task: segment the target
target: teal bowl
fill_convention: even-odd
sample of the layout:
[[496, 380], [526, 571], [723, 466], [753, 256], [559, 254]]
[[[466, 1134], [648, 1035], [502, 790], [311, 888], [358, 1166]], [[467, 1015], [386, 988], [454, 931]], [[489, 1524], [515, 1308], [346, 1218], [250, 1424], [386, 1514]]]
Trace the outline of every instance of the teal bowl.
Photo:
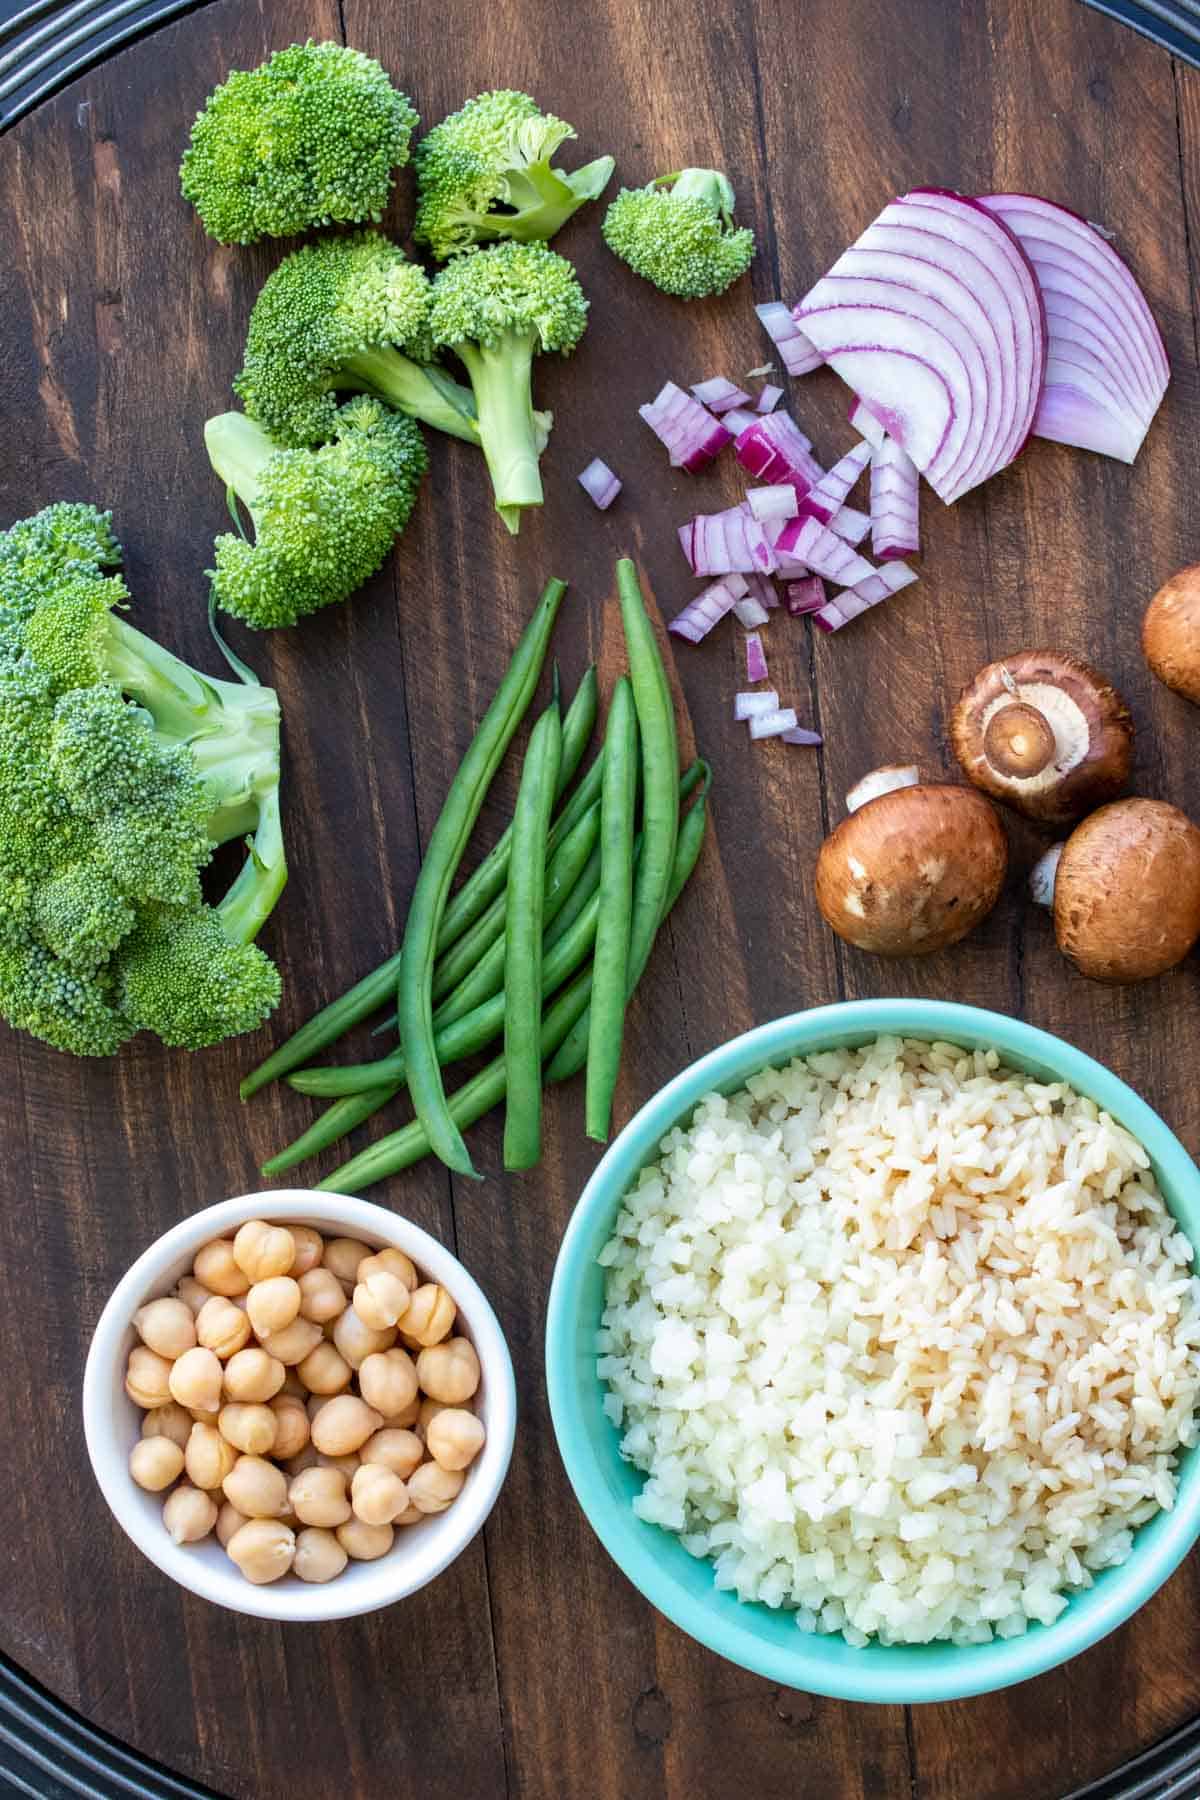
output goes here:
[[932, 1645], [852, 1648], [840, 1637], [803, 1634], [789, 1612], [746, 1603], [716, 1589], [710, 1563], [693, 1558], [674, 1535], [638, 1519], [631, 1506], [643, 1479], [619, 1454], [617, 1432], [605, 1417], [593, 1343], [603, 1305], [603, 1272], [596, 1260], [611, 1231], [621, 1200], [670, 1128], [687, 1118], [705, 1093], [739, 1089], [755, 1071], [819, 1050], [860, 1046], [885, 1033], [998, 1050], [1004, 1063], [1042, 1079], [1063, 1081], [1095, 1101], [1145, 1145], [1167, 1203], [1191, 1241], [1200, 1245], [1200, 1172], [1180, 1142], [1153, 1110], [1109, 1070], [1058, 1038], [1005, 1016], [963, 1005], [930, 1001], [882, 1000], [840, 1004], [796, 1014], [757, 1028], [708, 1054], [665, 1086], [633, 1119], [608, 1149], [580, 1198], [559, 1251], [549, 1301], [545, 1351], [549, 1399], [559, 1449], [580, 1505], [606, 1550], [634, 1585], [673, 1623], [724, 1658], [788, 1687], [848, 1700], [890, 1703], [946, 1701], [1001, 1689], [1060, 1665], [1118, 1627], [1162, 1585], [1200, 1536], [1200, 1445], [1181, 1456], [1177, 1504], [1139, 1529], [1128, 1561], [1097, 1576], [1093, 1587], [1076, 1595], [1052, 1626], [1032, 1625], [1024, 1636], [977, 1646]]

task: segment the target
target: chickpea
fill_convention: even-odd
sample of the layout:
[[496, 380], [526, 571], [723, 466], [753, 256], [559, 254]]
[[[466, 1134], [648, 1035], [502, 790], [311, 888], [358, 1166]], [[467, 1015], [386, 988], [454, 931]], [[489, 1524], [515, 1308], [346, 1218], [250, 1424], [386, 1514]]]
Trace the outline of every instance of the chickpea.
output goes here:
[[370, 1247], [360, 1241], [344, 1237], [328, 1239], [324, 1246], [323, 1266], [349, 1287], [356, 1281], [359, 1264], [370, 1254]]
[[418, 1417], [413, 1429], [421, 1438], [423, 1442], [427, 1441], [428, 1428], [431, 1423], [446, 1407], [445, 1403], [423, 1398], [420, 1405]]
[[404, 1349], [396, 1347], [384, 1352], [374, 1353], [365, 1358], [359, 1369], [359, 1387], [363, 1398], [388, 1420], [403, 1411], [418, 1394], [418, 1374], [412, 1359]]
[[242, 1514], [231, 1502], [226, 1501], [219, 1507], [215, 1528], [217, 1537], [223, 1548], [227, 1547], [230, 1539], [247, 1521], [246, 1515]]
[[163, 1506], [163, 1522], [170, 1536], [177, 1545], [200, 1541], [209, 1535], [215, 1526], [218, 1509], [210, 1495], [190, 1485], [182, 1484], [172, 1491]]
[[358, 1369], [366, 1356], [389, 1349], [394, 1343], [397, 1335], [395, 1327], [376, 1330], [367, 1326], [353, 1306], [346, 1308], [333, 1323], [332, 1340], [339, 1351], [352, 1368]]
[[416, 1368], [420, 1387], [428, 1397], [451, 1406], [458, 1406], [473, 1396], [478, 1389], [480, 1378], [480, 1365], [476, 1350], [467, 1338], [459, 1336], [421, 1351], [417, 1359]]
[[399, 1411], [395, 1414], [388, 1417], [387, 1422], [389, 1426], [404, 1429], [415, 1429], [420, 1416], [420, 1411], [422, 1402], [419, 1393], [410, 1404]]
[[437, 1283], [427, 1283], [418, 1287], [412, 1294], [408, 1308], [399, 1321], [400, 1328], [405, 1337], [414, 1339], [419, 1346], [426, 1347], [438, 1344], [449, 1335], [456, 1318], [456, 1306], [448, 1292]]
[[308, 1417], [303, 1403], [291, 1395], [281, 1394], [269, 1403], [275, 1418], [276, 1429], [272, 1453], [277, 1460], [286, 1461], [299, 1454], [309, 1443], [310, 1432]]
[[277, 1519], [253, 1517], [233, 1535], [226, 1546], [227, 1553], [247, 1580], [256, 1585], [269, 1584], [287, 1574], [292, 1566], [297, 1548], [294, 1531]]
[[350, 1394], [342, 1394], [330, 1399], [311, 1423], [311, 1438], [318, 1452], [338, 1457], [354, 1453], [382, 1423], [382, 1417], [362, 1399]]
[[299, 1399], [303, 1404], [307, 1399], [308, 1392], [296, 1369], [288, 1367], [286, 1371], [284, 1383], [280, 1391], [280, 1397], [293, 1397]]
[[423, 1513], [434, 1514], [445, 1511], [457, 1496], [463, 1485], [466, 1476], [461, 1471], [445, 1469], [434, 1460], [422, 1464], [413, 1474], [408, 1483], [408, 1491], [411, 1503]]
[[125, 1390], [132, 1401], [144, 1409], [158, 1408], [172, 1399], [170, 1377], [173, 1365], [154, 1351], [143, 1345], [136, 1345], [130, 1353], [125, 1378]]
[[333, 1531], [309, 1527], [297, 1533], [293, 1572], [302, 1580], [312, 1583], [324, 1583], [339, 1576], [347, 1565], [348, 1557]]
[[298, 1315], [301, 1297], [298, 1283], [289, 1276], [282, 1274], [254, 1284], [246, 1297], [246, 1311], [255, 1333], [262, 1339], [289, 1326]]
[[189, 1409], [189, 1417], [193, 1424], [198, 1423], [207, 1425], [217, 1428], [219, 1421], [219, 1407], [210, 1409], [194, 1408]]
[[279, 1392], [285, 1376], [284, 1365], [262, 1348], [254, 1346], [239, 1350], [224, 1367], [224, 1390], [228, 1398], [234, 1401], [256, 1403], [267, 1402]]
[[277, 1276], [285, 1276], [295, 1260], [295, 1242], [290, 1232], [284, 1227], [271, 1225], [261, 1220], [250, 1220], [241, 1226], [233, 1241], [233, 1255], [248, 1284], [255, 1284]]
[[286, 1326], [267, 1335], [262, 1341], [263, 1347], [281, 1363], [287, 1366], [295, 1366], [301, 1363], [322, 1340], [323, 1336], [322, 1328], [313, 1322], [297, 1317]]
[[245, 1294], [251, 1283], [235, 1259], [233, 1242], [227, 1239], [218, 1239], [205, 1246], [198, 1252], [193, 1265], [193, 1277], [211, 1293], [230, 1298]]
[[465, 1469], [477, 1456], [485, 1441], [485, 1429], [478, 1417], [468, 1410], [448, 1407], [434, 1417], [427, 1428], [425, 1440], [431, 1455], [439, 1466], [446, 1470], [457, 1471]]
[[356, 1272], [356, 1282], [367, 1282], [374, 1273], [385, 1271], [395, 1276], [411, 1294], [419, 1286], [419, 1277], [415, 1266], [405, 1253], [395, 1247], [386, 1247], [367, 1257], [360, 1263]]
[[360, 1453], [362, 1465], [379, 1465], [390, 1469], [404, 1482], [423, 1459], [425, 1446], [416, 1434], [408, 1430], [385, 1427], [367, 1440]]
[[249, 1518], [275, 1518], [286, 1510], [288, 1503], [288, 1484], [283, 1471], [262, 1457], [243, 1455], [237, 1457], [231, 1469], [223, 1478], [222, 1486], [225, 1497]]
[[320, 1233], [311, 1227], [292, 1225], [290, 1229], [294, 1245], [294, 1257], [292, 1265], [286, 1273], [298, 1282], [302, 1275], [318, 1266], [321, 1262], [324, 1251], [324, 1241]]
[[306, 1443], [300, 1451], [286, 1461], [284, 1465], [285, 1471], [289, 1477], [294, 1477], [307, 1469], [320, 1466], [320, 1458], [310, 1442]]
[[397, 1528], [420, 1523], [427, 1515], [414, 1505], [410, 1504], [403, 1513], [399, 1515], [392, 1523]]
[[333, 1456], [319, 1453], [317, 1458], [319, 1466], [336, 1469], [348, 1483], [353, 1477], [361, 1463], [361, 1458], [355, 1453], [350, 1453], [343, 1456]]
[[185, 1466], [188, 1479], [195, 1487], [209, 1492], [219, 1488], [237, 1462], [237, 1453], [215, 1426], [196, 1422], [192, 1427], [185, 1453]]
[[352, 1519], [336, 1528], [337, 1541], [352, 1560], [373, 1561], [384, 1555], [391, 1549], [394, 1539], [394, 1531], [390, 1524], [372, 1526], [356, 1518]]
[[353, 1513], [347, 1493], [346, 1479], [338, 1469], [317, 1467], [305, 1470], [294, 1477], [288, 1488], [288, 1503], [302, 1522], [307, 1525], [332, 1528], [349, 1520]]
[[141, 1434], [143, 1438], [163, 1436], [177, 1444], [181, 1451], [185, 1448], [193, 1422], [187, 1409], [172, 1400], [150, 1410], [143, 1415]]
[[332, 1343], [321, 1341], [298, 1366], [300, 1377], [312, 1393], [321, 1396], [331, 1396], [348, 1388], [354, 1372]]
[[301, 1316], [323, 1325], [343, 1312], [348, 1304], [346, 1293], [340, 1281], [326, 1267], [308, 1269], [298, 1280], [301, 1296], [300, 1310]]
[[355, 1473], [351, 1485], [351, 1501], [355, 1515], [366, 1524], [373, 1525], [389, 1524], [409, 1506], [408, 1491], [403, 1481], [391, 1470], [381, 1465], [362, 1464]]
[[223, 1296], [212, 1296], [205, 1302], [195, 1321], [197, 1339], [202, 1346], [212, 1351], [222, 1360], [227, 1360], [246, 1345], [251, 1335], [251, 1323], [245, 1312], [232, 1300]]
[[188, 1407], [209, 1411], [219, 1407], [223, 1373], [221, 1362], [212, 1351], [200, 1345], [185, 1352], [170, 1367], [169, 1384], [171, 1395], [179, 1403]]
[[211, 1296], [211, 1292], [190, 1274], [181, 1278], [176, 1285], [176, 1296], [187, 1305], [193, 1316], [197, 1315], [205, 1303]]
[[152, 1301], [138, 1309], [133, 1318], [133, 1324], [143, 1342], [151, 1349], [169, 1361], [173, 1361], [185, 1351], [195, 1346], [197, 1338], [194, 1316], [185, 1303], [178, 1298], [164, 1297]]
[[387, 1270], [379, 1270], [354, 1287], [352, 1305], [365, 1325], [374, 1330], [385, 1330], [396, 1325], [400, 1317], [408, 1308], [410, 1292], [398, 1278]]
[[129, 1459], [129, 1473], [138, 1486], [150, 1492], [159, 1492], [171, 1485], [183, 1470], [184, 1454], [177, 1443], [164, 1435], [142, 1437], [134, 1446]]
[[218, 1423], [221, 1436], [238, 1451], [247, 1455], [259, 1457], [268, 1455], [276, 1449], [279, 1418], [268, 1404], [227, 1403], [220, 1411]]
[[306, 1412], [310, 1425], [322, 1409], [335, 1396], [310, 1394], [306, 1401]]

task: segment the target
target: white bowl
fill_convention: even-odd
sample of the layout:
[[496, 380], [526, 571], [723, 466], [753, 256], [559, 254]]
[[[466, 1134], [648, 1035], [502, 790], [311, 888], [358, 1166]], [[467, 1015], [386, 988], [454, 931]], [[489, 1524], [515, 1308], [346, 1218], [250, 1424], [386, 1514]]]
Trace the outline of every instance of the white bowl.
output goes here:
[[[83, 1382], [83, 1414], [87, 1447], [99, 1486], [117, 1521], [146, 1556], [175, 1581], [204, 1598], [243, 1614], [283, 1621], [323, 1621], [359, 1615], [396, 1602], [427, 1584], [456, 1558], [478, 1532], [493, 1507], [508, 1469], [514, 1440], [516, 1401], [512, 1362], [499, 1323], [482, 1290], [457, 1259], [430, 1235], [403, 1218], [363, 1200], [310, 1190], [275, 1191], [230, 1199], [182, 1221], [149, 1247], [118, 1284], [101, 1315], [92, 1339]], [[474, 1342], [482, 1370], [475, 1405], [487, 1431], [484, 1448], [469, 1469], [461, 1493], [446, 1511], [398, 1531], [392, 1549], [378, 1561], [349, 1563], [342, 1575], [324, 1585], [305, 1584], [292, 1574], [265, 1587], [249, 1584], [213, 1537], [199, 1544], [176, 1546], [160, 1517], [164, 1497], [139, 1489], [128, 1472], [128, 1457], [140, 1434], [142, 1413], [125, 1394], [124, 1377], [129, 1353], [136, 1340], [131, 1321], [140, 1304], [168, 1292], [191, 1267], [198, 1248], [215, 1238], [231, 1235], [252, 1217], [309, 1225], [328, 1235], [356, 1237], [375, 1247], [394, 1246], [408, 1255], [423, 1275], [445, 1286], [459, 1308], [456, 1329]]]

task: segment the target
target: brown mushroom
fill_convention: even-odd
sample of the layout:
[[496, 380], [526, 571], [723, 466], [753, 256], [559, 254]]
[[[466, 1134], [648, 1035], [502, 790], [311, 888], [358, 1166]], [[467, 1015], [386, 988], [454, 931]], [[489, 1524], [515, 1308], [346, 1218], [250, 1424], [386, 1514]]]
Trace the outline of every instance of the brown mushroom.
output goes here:
[[1157, 800], [1130, 798], [1102, 807], [1079, 825], [1063, 845], [1054, 846], [1035, 866], [1030, 882], [1034, 900], [1052, 906], [1057, 945], [1085, 977], [1104, 982], [1128, 984], [1160, 974], [1182, 961], [1200, 936], [1200, 830], [1178, 808]]
[[1153, 673], [1169, 687], [1194, 703], [1200, 704], [1200, 563], [1180, 570], [1161, 587], [1150, 602], [1143, 619], [1142, 640], [1144, 654]]
[[[930, 954], [961, 939], [991, 911], [1001, 891], [1007, 863], [1007, 841], [992, 806], [970, 787], [943, 785], [913, 785], [908, 770], [876, 772], [906, 776], [903, 784], [893, 783], [859, 804], [820, 847], [815, 876], [816, 899], [824, 919], [838, 935], [860, 949], [887, 957]], [[855, 796], [871, 777], [851, 793]]]
[[971, 783], [1034, 821], [1055, 824], [1070, 823], [1119, 793], [1128, 779], [1133, 749], [1133, 722], [1122, 697], [1100, 673], [1086, 663], [1054, 651], [1025, 651], [986, 666], [962, 692], [949, 722], [952, 747]]

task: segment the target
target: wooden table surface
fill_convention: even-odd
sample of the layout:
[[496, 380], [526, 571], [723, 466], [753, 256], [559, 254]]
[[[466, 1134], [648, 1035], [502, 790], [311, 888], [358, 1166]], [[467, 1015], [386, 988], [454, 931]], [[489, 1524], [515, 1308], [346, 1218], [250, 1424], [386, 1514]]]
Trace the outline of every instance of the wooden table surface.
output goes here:
[[[1144, 285], [1170, 351], [1174, 382], [1136, 469], [1036, 442], [1012, 469], [949, 511], [926, 498], [921, 584], [831, 640], [778, 615], [768, 632], [772, 679], [826, 735], [823, 754], [751, 745], [729, 717], [741, 636], [729, 629], [675, 655], [697, 742], [717, 767], [713, 837], [634, 1006], [618, 1107], [621, 1119], [694, 1056], [753, 1023], [841, 997], [932, 994], [996, 1007], [1068, 1036], [1141, 1089], [1194, 1151], [1200, 1146], [1200, 1019], [1194, 967], [1137, 990], [1102, 990], [1070, 974], [1020, 892], [1037, 840], [1018, 826], [1006, 900], [967, 944], [926, 961], [886, 965], [843, 949], [821, 925], [809, 893], [814, 854], [850, 783], [879, 760], [912, 760], [943, 774], [947, 703], [984, 660], [1029, 644], [1088, 654], [1125, 689], [1138, 720], [1138, 791], [1193, 803], [1200, 717], [1150, 679], [1137, 651], [1140, 610], [1161, 579], [1194, 556], [1198, 380], [1192, 232], [1200, 212], [1200, 74], [1073, 0], [709, 0], [602, 0], [585, 10], [541, 0], [490, 8], [460, 0], [218, 0], [134, 46], [39, 108], [1, 141], [0, 519], [62, 497], [113, 507], [141, 626], [210, 667], [203, 573], [225, 504], [202, 454], [203, 419], [226, 406], [251, 300], [280, 247], [218, 248], [176, 194], [176, 164], [193, 113], [226, 70], [307, 35], [345, 39], [381, 57], [430, 122], [488, 85], [522, 85], [579, 125], [579, 160], [611, 149], [630, 183], [691, 160], [728, 167], [762, 247], [750, 278], [717, 303], [682, 307], [625, 274], [602, 247], [594, 208], [562, 234], [592, 298], [592, 328], [573, 361], [540, 366], [537, 391], [556, 413], [544, 512], [508, 538], [471, 452], [439, 438], [422, 502], [392, 561], [364, 593], [293, 632], [235, 640], [284, 700], [290, 885], [264, 937], [287, 979], [277, 1037], [392, 949], [435, 811], [545, 575], [571, 578], [558, 648], [570, 679], [594, 656], [608, 681], [622, 656], [610, 570], [623, 550], [639, 556], [664, 615], [691, 591], [674, 543], [676, 523], [739, 492], [731, 459], [697, 480], [672, 472], [635, 411], [666, 380], [742, 371], [768, 357], [751, 301], [797, 296], [893, 193], [921, 184], [1042, 191], [1108, 224]], [[474, 1132], [479, 1188], [427, 1163], [376, 1196], [452, 1243], [494, 1299], [516, 1358], [522, 1414], [511, 1476], [484, 1534], [434, 1586], [382, 1615], [306, 1630], [240, 1619], [180, 1592], [137, 1554], [104, 1510], [84, 1456], [78, 1389], [89, 1332], [114, 1281], [153, 1236], [202, 1205], [255, 1187], [257, 1162], [307, 1123], [312, 1103], [277, 1088], [243, 1109], [235, 1084], [273, 1033], [191, 1057], [139, 1040], [110, 1062], [78, 1062], [6, 1031], [0, 1039], [1, 1649], [90, 1719], [178, 1771], [248, 1800], [417, 1793], [425, 1800], [618, 1800], [782, 1791], [809, 1799], [1050, 1800], [1122, 1761], [1200, 1708], [1200, 1564], [1187, 1564], [1131, 1624], [1067, 1667], [995, 1698], [911, 1709], [852, 1706], [775, 1688], [704, 1651], [652, 1612], [600, 1550], [568, 1490], [549, 1426], [540, 1358], [545, 1298], [560, 1233], [595, 1158], [574, 1089], [549, 1099], [545, 1166], [524, 1178], [502, 1176], [495, 1120]], [[796, 386], [791, 402], [827, 457], [849, 446], [844, 391], [822, 374]], [[626, 490], [610, 514], [596, 515], [573, 476], [596, 453], [621, 472]], [[482, 823], [494, 835], [512, 795], [506, 773]], [[388, 224], [406, 232], [412, 197], [404, 179]]]

